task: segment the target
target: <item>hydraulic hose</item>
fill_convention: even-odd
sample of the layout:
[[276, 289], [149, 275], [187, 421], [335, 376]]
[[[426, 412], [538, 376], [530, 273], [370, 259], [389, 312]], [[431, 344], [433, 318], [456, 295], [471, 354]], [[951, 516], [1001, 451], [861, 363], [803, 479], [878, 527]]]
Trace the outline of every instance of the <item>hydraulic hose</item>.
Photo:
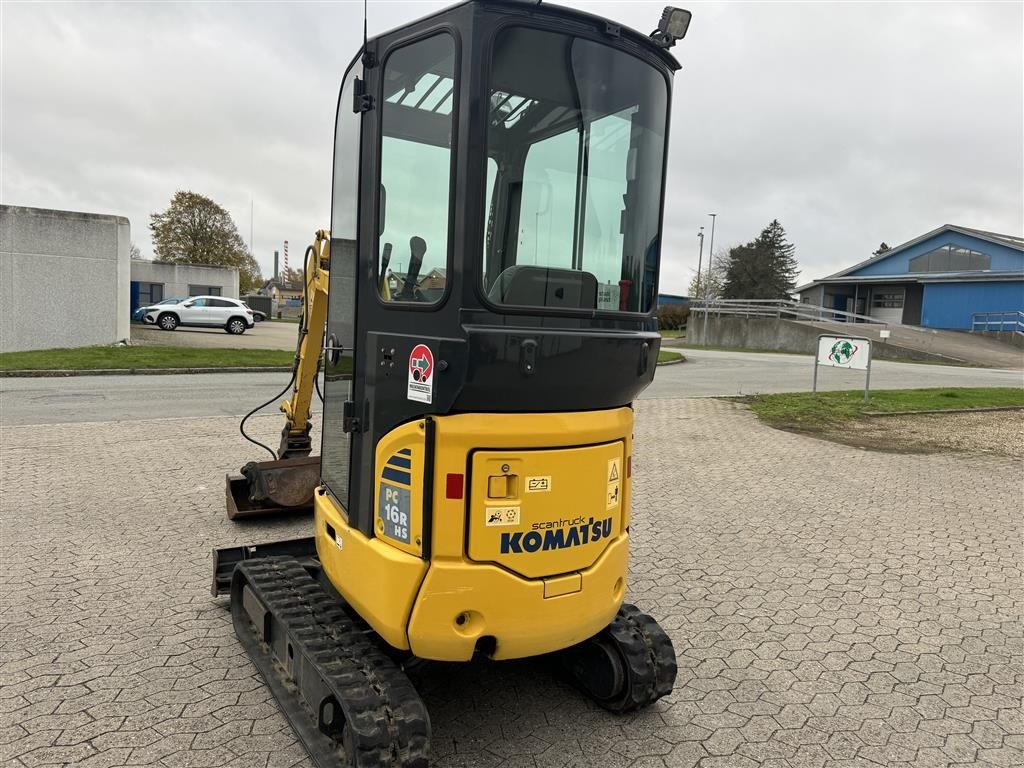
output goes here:
[[[315, 253], [314, 246], [310, 245], [306, 250], [302, 264], [303, 288], [302, 314], [300, 319], [299, 340], [290, 378], [284, 389], [269, 400], [248, 412], [241, 420], [239, 424], [240, 434], [248, 441], [264, 449], [276, 460], [279, 456], [270, 447], [247, 434], [244, 428], [248, 419], [259, 411], [283, 397], [293, 385], [296, 379], [299, 363], [299, 349], [301, 345], [302, 337], [308, 333], [308, 319], [307, 314], [309, 306], [307, 276], [307, 263], [311, 254]], [[319, 383], [319, 369], [314, 379], [315, 388], [319, 398], [323, 403], [323, 397]]]

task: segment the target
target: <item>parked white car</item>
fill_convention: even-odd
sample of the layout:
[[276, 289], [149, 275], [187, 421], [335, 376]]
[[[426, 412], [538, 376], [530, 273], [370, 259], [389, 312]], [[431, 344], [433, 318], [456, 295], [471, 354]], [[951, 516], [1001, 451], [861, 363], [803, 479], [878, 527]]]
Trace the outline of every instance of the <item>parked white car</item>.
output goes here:
[[194, 296], [174, 305], [161, 306], [157, 305], [147, 309], [142, 319], [145, 324], [155, 325], [163, 330], [172, 331], [179, 326], [219, 327], [232, 334], [238, 335], [253, 327], [255, 322], [253, 310], [240, 300], [216, 296]]

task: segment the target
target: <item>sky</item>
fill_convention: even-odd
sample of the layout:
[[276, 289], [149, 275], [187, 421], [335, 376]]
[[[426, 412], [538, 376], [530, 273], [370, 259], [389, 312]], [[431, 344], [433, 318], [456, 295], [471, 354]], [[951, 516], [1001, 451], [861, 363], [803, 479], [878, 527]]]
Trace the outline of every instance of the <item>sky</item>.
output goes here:
[[[690, 32], [672, 51], [683, 64], [674, 85], [660, 290], [685, 294], [698, 263], [698, 228], [705, 225], [704, 267], [710, 246], [711, 212], [716, 213], [715, 252], [751, 240], [773, 219], [780, 219], [795, 247], [803, 282], [826, 275], [867, 258], [883, 240], [893, 247], [946, 223], [1019, 235], [1024, 231], [1024, 3], [692, 3]], [[125, 215], [144, 257], [152, 258], [148, 215], [165, 208], [178, 188], [206, 194], [228, 209], [268, 276], [274, 253], [288, 239], [293, 267], [316, 229], [329, 226], [334, 113], [341, 78], [362, 37], [362, 2], [193, 2], [56, 3], [0, 1], [0, 203]], [[655, 28], [663, 2], [564, 2], [647, 32]], [[449, 3], [369, 0], [370, 36], [431, 12]]]

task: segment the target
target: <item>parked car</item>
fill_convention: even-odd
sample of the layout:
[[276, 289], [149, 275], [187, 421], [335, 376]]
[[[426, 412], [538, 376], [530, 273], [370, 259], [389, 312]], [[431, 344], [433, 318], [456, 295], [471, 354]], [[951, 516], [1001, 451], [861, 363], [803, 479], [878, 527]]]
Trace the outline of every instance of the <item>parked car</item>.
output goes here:
[[158, 305], [148, 308], [143, 317], [143, 323], [155, 325], [163, 330], [172, 331], [180, 326], [221, 327], [227, 332], [236, 335], [243, 334], [245, 330], [254, 326], [254, 312], [240, 300], [216, 296], [195, 296], [173, 305], [164, 306]]
[[153, 305], [140, 307], [133, 313], [132, 318], [133, 321], [142, 321], [146, 313], [153, 308], [163, 305], [177, 304], [185, 300], [185, 297], [174, 297], [165, 299]]
[[251, 310], [255, 322], [261, 322], [267, 319], [267, 315], [264, 312], [250, 308], [247, 305], [245, 306]]

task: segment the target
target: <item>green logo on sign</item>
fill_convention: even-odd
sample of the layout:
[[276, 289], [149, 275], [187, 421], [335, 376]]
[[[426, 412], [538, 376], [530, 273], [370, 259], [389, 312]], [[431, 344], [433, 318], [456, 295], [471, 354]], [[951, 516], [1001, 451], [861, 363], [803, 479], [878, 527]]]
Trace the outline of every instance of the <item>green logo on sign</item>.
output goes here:
[[859, 348], [858, 346], [853, 344], [850, 340], [842, 339], [835, 342], [832, 347], [828, 356], [828, 359], [838, 365], [848, 365]]

